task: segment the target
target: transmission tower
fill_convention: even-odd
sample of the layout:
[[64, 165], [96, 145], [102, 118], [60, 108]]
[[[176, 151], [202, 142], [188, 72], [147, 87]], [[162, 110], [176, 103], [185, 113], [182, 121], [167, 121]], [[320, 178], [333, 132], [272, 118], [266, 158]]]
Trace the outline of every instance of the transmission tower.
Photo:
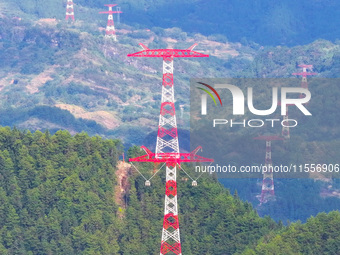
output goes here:
[[66, 19], [67, 21], [70, 17], [74, 22], [74, 7], [73, 0], [67, 0], [66, 11]]
[[184, 106], [186, 105], [180, 105], [180, 109], [181, 115], [180, 113], [180, 118], [183, 118], [184, 112]]
[[108, 21], [106, 29], [106, 33], [105, 37], [109, 38], [113, 38], [115, 42], [116, 41], [117, 41], [115, 30], [115, 28], [113, 18], [113, 13], [123, 13], [119, 10], [115, 11], [112, 10], [112, 7], [116, 6], [118, 4], [106, 4], [105, 6], [109, 7], [109, 11], [99, 12], [101, 14], [109, 14], [108, 17]]
[[116, 7], [117, 15], [117, 24], [120, 24], [120, 13], [123, 13], [121, 11], [121, 7]]
[[[288, 120], [289, 118], [288, 113], [289, 115], [288, 110], [290, 105], [291, 106], [295, 104], [286, 104], [286, 113], [283, 117], [283, 121], [282, 130], [281, 134], [284, 139], [286, 140], [290, 139], [290, 130]], [[281, 102], [278, 102], [278, 105], [281, 106]]]
[[[302, 64], [298, 66], [301, 67], [303, 69], [302, 72], [296, 73], [292, 73], [292, 75], [301, 75], [302, 77], [301, 87], [304, 88], [306, 88], [308, 90], [307, 76], [314, 75], [316, 75], [316, 73], [307, 72], [307, 69], [312, 70], [313, 66], [314, 65], [308, 65]], [[300, 98], [302, 98], [305, 96], [302, 94], [300, 94]]]
[[[307, 76], [310, 75], [316, 75], [316, 73], [313, 73], [307, 72], [307, 69], [312, 70], [313, 66], [314, 65], [305, 65], [303, 64], [298, 66], [304, 69], [299, 73], [294, 73], [291, 75], [301, 75], [302, 77], [301, 87], [307, 89], [308, 91], [308, 87]], [[282, 130], [282, 135], [286, 141], [287, 140], [290, 139], [290, 131], [288, 123], [288, 106], [293, 104], [286, 104], [286, 113], [283, 117], [283, 120], [286, 125], [283, 125]], [[299, 98], [303, 98], [305, 96], [302, 94], [300, 94]], [[281, 105], [280, 101], [278, 104]]]
[[252, 139], [259, 140], [265, 140], [266, 142], [265, 166], [265, 171], [263, 171], [263, 178], [261, 195], [260, 200], [260, 205], [267, 202], [269, 198], [273, 198], [275, 196], [274, 187], [273, 169], [271, 153], [271, 142], [275, 140], [283, 140], [283, 138], [279, 136], [259, 136]]
[[[163, 71], [162, 94], [159, 120], [157, 140], [155, 154], [142, 145], [142, 148], [146, 151], [146, 155], [131, 159], [128, 161], [137, 162], [150, 162], [159, 163], [164, 162], [166, 165], [166, 184], [164, 214], [162, 236], [161, 242], [160, 255], [169, 254], [173, 254], [182, 255], [179, 224], [178, 218], [176, 169], [177, 165], [181, 168], [181, 163], [186, 162], [211, 162], [214, 160], [201, 157], [196, 154], [201, 147], [199, 147], [190, 153], [179, 153], [179, 146], [175, 108], [173, 74], [173, 58], [208, 57], [209, 55], [202, 54], [193, 50], [197, 43], [185, 50], [175, 49], [150, 49], [140, 43], [143, 50], [139, 52], [127, 55], [130, 57], [154, 57], [163, 58]], [[146, 180], [145, 185], [150, 186], [150, 181]], [[196, 187], [197, 183], [194, 179], [192, 185]]]

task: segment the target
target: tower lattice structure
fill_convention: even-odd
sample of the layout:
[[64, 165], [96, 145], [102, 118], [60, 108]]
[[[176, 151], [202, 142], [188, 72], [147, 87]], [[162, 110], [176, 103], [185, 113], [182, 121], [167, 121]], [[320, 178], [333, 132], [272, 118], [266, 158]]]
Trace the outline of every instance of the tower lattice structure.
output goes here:
[[123, 12], [119, 10], [114, 11], [111, 9], [115, 6], [117, 6], [117, 4], [106, 4], [105, 7], [106, 5], [109, 9], [108, 11], [100, 12], [98, 13], [103, 14], [108, 14], [108, 20], [106, 28], [106, 32], [105, 37], [107, 38], [111, 38], [115, 40], [113, 41], [117, 41], [116, 33], [114, 24], [113, 15], [111, 14], [116, 13], [118, 13], [119, 14]]
[[67, 0], [66, 9], [66, 19], [67, 21], [70, 17], [74, 22], [75, 17], [74, 19], [74, 7], [73, 0]]
[[[196, 155], [200, 147], [189, 153], [180, 153], [179, 146], [176, 117], [174, 92], [173, 63], [174, 58], [183, 58], [206, 57], [209, 56], [193, 50], [197, 43], [185, 50], [175, 49], [149, 49], [145, 45], [141, 44], [143, 51], [127, 55], [130, 57], [157, 57], [163, 59], [163, 71], [162, 94], [155, 154], [143, 146], [141, 147], [145, 150], [146, 155], [131, 159], [128, 161], [139, 162], [150, 162], [159, 163], [164, 162], [166, 165], [166, 186], [163, 225], [160, 251], [160, 255], [169, 254], [175, 254], [180, 255], [182, 254], [179, 223], [178, 216], [177, 191], [177, 167], [183, 162], [212, 162], [213, 160]], [[145, 185], [149, 186], [150, 182], [146, 181]], [[197, 182], [193, 181], [192, 185], [196, 186]]]
[[116, 7], [117, 15], [117, 23], [120, 24], [120, 13], [123, 13], [121, 11], [121, 7]]
[[[303, 69], [302, 72], [296, 73], [292, 73], [292, 75], [297, 75], [302, 76], [301, 87], [307, 89], [308, 91], [308, 87], [307, 76], [316, 75], [316, 73], [312, 73], [307, 71], [308, 70], [312, 70], [313, 66], [314, 65], [308, 65], [302, 64], [298, 66], [301, 67]], [[302, 94], [300, 94], [300, 98], [302, 98], [305, 96]]]
[[[295, 105], [293, 104], [286, 104], [286, 113], [283, 117], [283, 121], [282, 130], [281, 134], [284, 139], [286, 140], [290, 139], [290, 135], [289, 120], [288, 122], [289, 118], [289, 114], [288, 109], [289, 111], [289, 106]], [[278, 105], [281, 106], [281, 102], [279, 102]]]
[[[314, 75], [316, 75], [316, 73], [307, 72], [307, 70], [311, 70], [313, 69], [313, 65], [308, 65], [302, 64], [298, 66], [302, 68], [302, 72], [298, 73], [294, 73], [291, 75], [300, 75], [302, 76], [301, 87], [307, 89], [308, 91], [308, 87], [307, 76]], [[287, 104], [286, 107], [286, 113], [283, 117], [283, 123], [287, 124], [282, 126], [282, 135], [286, 140], [290, 139], [290, 131], [288, 123], [288, 109], [291, 104]], [[305, 96], [302, 94], [300, 94], [299, 98], [303, 98]]]
[[286, 106], [286, 113], [283, 117], [283, 121], [284, 125], [282, 127], [282, 134], [283, 138], [287, 140], [290, 139], [290, 131], [288, 123], [289, 116], [288, 118], [288, 112], [289, 108], [287, 104]]
[[272, 152], [271, 145], [272, 141], [277, 140], [283, 140], [283, 138], [279, 136], [261, 136], [253, 138], [256, 140], [265, 140], [266, 144], [265, 163], [266, 171], [263, 171], [262, 192], [261, 190], [260, 204], [266, 203], [270, 197], [274, 197], [275, 196], [274, 185], [273, 166], [272, 161]]

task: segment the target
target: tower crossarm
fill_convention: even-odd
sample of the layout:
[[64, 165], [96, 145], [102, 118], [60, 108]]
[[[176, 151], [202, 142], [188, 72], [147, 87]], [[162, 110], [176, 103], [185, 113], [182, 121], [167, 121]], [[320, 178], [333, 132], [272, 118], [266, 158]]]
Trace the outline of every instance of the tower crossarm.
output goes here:
[[143, 49], [143, 51], [138, 52], [126, 55], [129, 57], [159, 57], [163, 58], [172, 57], [184, 58], [197, 57], [209, 57], [209, 55], [205, 54], [195, 51], [191, 50], [198, 44], [193, 45], [187, 49], [150, 49], [145, 46], [145, 45], [141, 44], [140, 45]]
[[292, 75], [297, 75], [305, 77], [312, 75], [316, 75], [317, 73], [303, 72], [299, 72], [301, 73], [292, 73]]
[[107, 14], [120, 13], [124, 13], [121, 11], [102, 11], [98, 13], [101, 14]]
[[313, 65], [302, 64], [298, 65], [298, 66], [302, 68], [302, 72], [294, 73], [291, 74], [294, 75], [299, 75], [303, 77], [306, 77], [310, 75], [315, 75], [318, 73], [308, 72], [307, 73], [307, 68], [310, 71], [312, 71], [313, 67]]
[[134, 158], [129, 159], [129, 161], [134, 162], [151, 162], [160, 163], [164, 162], [169, 163], [174, 163], [179, 164], [187, 162], [212, 162], [215, 160], [196, 155], [197, 152], [200, 148], [200, 146], [198, 147], [190, 153], [159, 153], [157, 154], [152, 152], [144, 146], [140, 147], [145, 150], [147, 154]]
[[313, 67], [313, 65], [300, 64], [299, 66], [298, 64], [299, 67], [304, 68], [312, 69]]

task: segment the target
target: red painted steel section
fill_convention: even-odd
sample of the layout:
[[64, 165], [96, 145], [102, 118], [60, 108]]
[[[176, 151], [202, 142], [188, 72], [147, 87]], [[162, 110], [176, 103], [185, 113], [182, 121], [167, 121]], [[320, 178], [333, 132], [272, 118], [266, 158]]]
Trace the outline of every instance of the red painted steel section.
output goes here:
[[[152, 162], [159, 163], [166, 162], [177, 164], [185, 163], [190, 162], [213, 162], [213, 159], [209, 159], [195, 154], [193, 152], [189, 153], [158, 153], [156, 158], [156, 154], [147, 149], [150, 152], [145, 155], [134, 158], [130, 158], [129, 161], [134, 162]], [[147, 147], [141, 146], [141, 148], [145, 148]]]
[[177, 185], [176, 181], [173, 181], [171, 180], [167, 182], [166, 185], [166, 195], [168, 196], [173, 195], [171, 196], [176, 196], [177, 194]]
[[178, 229], [179, 227], [178, 216], [171, 213], [164, 215], [164, 222], [163, 226], [166, 230], [167, 229], [171, 227], [175, 229]]
[[170, 252], [172, 252], [178, 255], [179, 254], [181, 254], [181, 244], [179, 243], [175, 243], [171, 245], [166, 242], [162, 242], [161, 245], [161, 254], [166, 254]]
[[[73, 4], [74, 4], [73, 1], [69, 1], [69, 0], [67, 1], [66, 14], [66, 18], [65, 16], [66, 22], [70, 17], [73, 21], [75, 20], [74, 15], [74, 9]], [[69, 4], [71, 7], [72, 8], [68, 8]], [[69, 13], [73, 13], [73, 14], [67, 14]]]
[[[167, 95], [167, 90], [173, 89], [173, 80], [172, 65], [173, 58], [209, 57], [209, 55], [203, 54], [193, 50], [197, 43], [184, 50], [176, 49], [150, 49], [143, 44], [139, 43], [143, 50], [126, 56], [131, 57], [159, 57], [163, 58], [163, 75], [162, 88], [165, 92], [162, 96], [162, 100], [160, 112], [160, 123], [158, 127], [157, 141], [159, 140], [163, 143], [170, 143], [178, 139], [177, 127], [175, 118], [171, 119], [169, 115], [175, 117], [175, 108], [173, 95], [169, 92]], [[163, 233], [170, 233], [171, 244], [162, 238], [160, 252], [160, 254], [174, 253], [178, 255], [182, 254], [179, 232], [179, 225], [178, 216], [171, 212], [171, 204], [177, 204], [177, 184], [176, 179], [166, 181], [166, 189], [165, 193], [166, 197], [169, 201], [172, 201], [165, 205], [165, 208], [170, 207], [170, 209], [166, 209], [169, 213], [165, 213], [163, 220]], [[130, 158], [129, 161], [134, 162], [150, 162], [159, 163], [163, 162], [167, 164], [167, 169], [176, 167], [176, 165], [186, 162], [213, 162], [213, 160], [196, 155], [196, 153], [202, 148], [198, 147], [190, 153], [156, 153], [158, 154], [152, 152], [144, 146], [140, 147], [145, 150], [146, 154], [135, 158]], [[174, 237], [176, 232], [179, 237]], [[167, 136], [168, 139], [163, 138]]]

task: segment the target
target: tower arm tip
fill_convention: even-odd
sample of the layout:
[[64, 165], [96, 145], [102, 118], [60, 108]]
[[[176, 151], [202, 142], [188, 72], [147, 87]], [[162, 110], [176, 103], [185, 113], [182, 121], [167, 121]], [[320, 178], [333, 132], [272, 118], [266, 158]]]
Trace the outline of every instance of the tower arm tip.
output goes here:
[[201, 151], [202, 153], [202, 147], [200, 146], [199, 145], [196, 149], [191, 152], [192, 155], [196, 155], [198, 151]]
[[144, 146], [141, 146], [141, 150], [142, 148], [146, 153], [149, 157], [150, 156], [154, 154], [155, 153], [152, 153], [149, 149]]
[[195, 43], [186, 50], [192, 50], [199, 44]]
[[144, 50], [151, 50], [142, 43], [139, 43], [139, 44], [142, 48]]
[[111, 7], [117, 6], [119, 4], [104, 4], [104, 6]]

